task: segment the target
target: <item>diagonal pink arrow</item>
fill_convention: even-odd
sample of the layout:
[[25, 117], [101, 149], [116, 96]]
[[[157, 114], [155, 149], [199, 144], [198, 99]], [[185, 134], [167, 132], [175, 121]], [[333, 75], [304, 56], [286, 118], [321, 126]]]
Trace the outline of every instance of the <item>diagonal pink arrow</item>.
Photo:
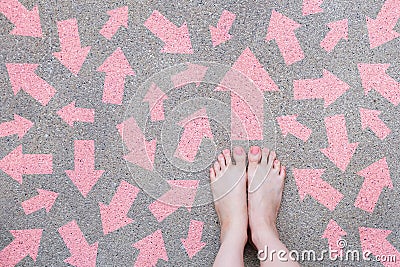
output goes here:
[[190, 222], [188, 234], [187, 238], [182, 238], [180, 239], [190, 259], [192, 259], [194, 255], [195, 255], [202, 249], [203, 249], [206, 244], [207, 243], [201, 242], [203, 227], [204, 223], [200, 221], [192, 220]]
[[91, 46], [83, 47], [81, 45], [80, 38], [78, 30], [78, 23], [76, 19], [70, 19], [66, 20], [57, 22], [58, 34], [59, 34], [60, 46], [61, 52], [54, 52], [53, 54], [61, 63], [63, 65], [71, 71], [74, 75], [78, 75], [79, 72], [90, 51]]
[[343, 194], [342, 194], [321, 178], [325, 170], [326, 169], [293, 169], [293, 173], [297, 187], [298, 187], [300, 198], [303, 201], [306, 196], [309, 195], [326, 207], [330, 210], [333, 211], [338, 204], [343, 198]]
[[285, 137], [290, 133], [300, 139], [304, 142], [306, 142], [309, 138], [312, 132], [312, 130], [303, 125], [297, 121], [297, 119], [298, 115], [296, 114], [294, 115], [289, 115], [285, 116], [277, 117], [277, 120], [282, 132], [283, 136]]
[[123, 158], [126, 160], [145, 169], [152, 171], [154, 167], [154, 163], [156, 148], [156, 139], [149, 141], [146, 140], [144, 135], [142, 131], [133, 117], [132, 117], [127, 119], [127, 120], [116, 126], [121, 137], [127, 148], [130, 152]]
[[390, 128], [388, 128], [384, 122], [379, 118], [381, 111], [376, 110], [372, 110], [361, 108], [359, 110], [361, 119], [362, 129], [370, 128], [381, 140], [385, 139], [391, 132]]
[[149, 205], [149, 209], [156, 218], [158, 222], [160, 222], [177, 210], [183, 206], [187, 208], [190, 213], [191, 208], [195, 200], [196, 195], [199, 182], [198, 180], [171, 180], [167, 181], [171, 188], [169, 191], [164, 194], [158, 199]]
[[106, 235], [123, 227], [133, 222], [133, 219], [127, 217], [127, 214], [136, 198], [136, 197], [139, 192], [138, 188], [124, 181], [122, 181], [119, 186], [109, 205], [99, 203], [101, 217], [103, 229], [104, 234]]
[[366, 168], [358, 172], [357, 174], [365, 178], [364, 182], [360, 190], [355, 202], [355, 206], [359, 208], [368, 212], [372, 213], [379, 199], [379, 197], [384, 187], [387, 187], [393, 189], [392, 181], [390, 175], [389, 168], [386, 161], [386, 158], [383, 158], [378, 161], [372, 164]]
[[98, 246], [98, 241], [90, 246], [80, 229], [76, 221], [71, 221], [58, 229], [58, 231], [65, 243], [70, 253], [72, 255], [63, 261], [67, 263], [77, 267], [96, 267], [96, 262]]
[[43, 208], [45, 208], [47, 213], [48, 212], [49, 212], [58, 196], [58, 193], [41, 189], [37, 189], [37, 190], [39, 194], [36, 196], [21, 203], [22, 207], [27, 215], [37, 211]]
[[179, 142], [178, 146], [173, 156], [189, 162], [194, 162], [196, 156], [200, 147], [202, 140], [206, 137], [210, 139], [214, 138], [211, 130], [208, 117], [206, 113], [206, 109], [202, 108], [183, 120], [178, 123], [181, 127], [184, 127], [184, 130]]
[[16, 0], [0, 0], [0, 13], [2, 13], [13, 23], [15, 27], [10, 33], [11, 34], [16, 35], [36, 37], [42, 37], [42, 30], [41, 26], [39, 13], [37, 4], [31, 11], [27, 10], [21, 3]]
[[211, 35], [211, 39], [213, 44], [213, 48], [231, 39], [232, 36], [228, 33], [236, 17], [236, 15], [226, 10], [225, 9], [222, 13], [217, 25], [217, 27], [209, 26], [209, 28]]
[[132, 245], [136, 249], [140, 250], [135, 262], [134, 267], [155, 267], [160, 259], [167, 261], [169, 260], [167, 254], [164, 241], [161, 230], [157, 230], [157, 231], [137, 242]]
[[100, 31], [101, 36], [102, 35], [109, 40], [111, 40], [114, 35], [115, 35], [119, 28], [123, 26], [123, 27], [128, 28], [128, 6], [124, 6], [108, 11], [107, 12], [107, 13], [110, 17], [106, 23], [104, 25]]
[[14, 267], [24, 258], [29, 255], [34, 261], [36, 261], [40, 245], [43, 229], [27, 229], [25, 230], [12, 230], [10, 231], [14, 238], [12, 242], [0, 251], [0, 262], [2, 267]]
[[286, 65], [290, 65], [304, 58], [304, 53], [297, 38], [294, 31], [302, 26], [300, 24], [274, 10], [273, 10], [268, 27], [267, 34], [265, 40], [268, 42], [272, 40], [275, 40], [282, 55], [286, 64]]
[[105, 103], [116, 104], [121, 105], [122, 103], [124, 93], [125, 81], [126, 76], [134, 76], [135, 74], [125, 56], [121, 48], [117, 48], [104, 62], [101, 66], [98, 67], [97, 71], [106, 73], [104, 84], [103, 99], [101, 100]]
[[182, 26], [178, 27], [171, 22], [158, 11], [154, 10], [150, 17], [145, 21], [144, 26], [150, 30], [154, 34], [164, 42], [165, 44], [161, 52], [164, 53], [192, 54], [193, 54], [193, 51], [188, 29], [186, 22], [183, 23]]
[[348, 39], [348, 20], [346, 19], [342, 19], [344, 20], [335, 21], [328, 24], [330, 31], [326, 34], [325, 38], [321, 41], [320, 46], [326, 50], [327, 52], [331, 52], [341, 39], [349, 40]]
[[75, 106], [75, 101], [74, 101], [57, 111], [57, 113], [61, 118], [64, 121], [70, 126], [72, 127], [74, 126], [74, 122], [89, 122], [93, 123], [94, 121], [95, 109], [80, 108]]
[[366, 17], [367, 26], [369, 35], [370, 46], [372, 49], [384, 44], [396, 38], [400, 37], [400, 34], [394, 30], [395, 27], [400, 17], [400, 10], [399, 8], [400, 4], [400, 0], [386, 0], [375, 20], [369, 17]]
[[313, 79], [295, 80], [293, 81], [293, 85], [294, 99], [298, 100], [311, 99], [324, 99], [324, 107], [327, 107], [334, 102], [347, 91], [350, 89], [350, 86], [346, 83], [342, 81], [332, 73], [324, 69], [322, 78]]
[[173, 83], [175, 88], [178, 88], [191, 83], [196, 83], [196, 88], [200, 85], [204, 78], [207, 71], [208, 67], [200, 65], [189, 63], [187, 63], [188, 68], [186, 70], [179, 73], [170, 77]]
[[385, 256], [387, 260], [383, 261], [383, 260], [379, 262], [386, 267], [397, 267], [399, 266], [397, 261], [400, 257], [400, 253], [388, 240], [387, 242], [387, 237], [393, 232], [389, 230], [384, 230], [373, 228], [359, 227], [359, 232], [362, 251], [369, 256], [371, 253], [376, 256], [382, 257]]
[[391, 64], [358, 64], [358, 67], [360, 74], [365, 94], [367, 94], [370, 90], [374, 89], [391, 103], [396, 106], [400, 103], [400, 82], [398, 82], [388, 75], [386, 72], [390, 65]]
[[36, 174], [52, 174], [53, 172], [52, 163], [53, 159], [51, 154], [23, 154], [22, 149], [22, 145], [20, 145], [6, 156], [0, 160], [0, 169], [2, 170], [19, 183], [22, 184], [23, 179], [22, 178], [23, 175]]
[[331, 251], [335, 251], [337, 252], [331, 255], [333, 256], [337, 255], [339, 256], [343, 255], [343, 249], [345, 244], [341, 244], [339, 243], [343, 236], [347, 235], [347, 234], [337, 223], [337, 222], [332, 219], [331, 219], [328, 224], [326, 229], [323, 234], [321, 238], [325, 238], [328, 239], [329, 249]]
[[164, 106], [163, 104], [164, 100], [168, 99], [168, 96], [154, 83], [152, 83], [145, 96], [142, 102], [148, 102], [149, 104], [150, 116], [152, 121], [159, 121], [164, 120]]
[[302, 8], [303, 16], [305, 16], [309, 15], [323, 12], [324, 10], [320, 7], [324, 0], [303, 0], [303, 6]]
[[325, 118], [326, 129], [328, 140], [329, 146], [326, 148], [320, 150], [326, 156], [340, 169], [344, 172], [350, 162], [353, 155], [359, 143], [349, 143], [347, 131], [346, 127], [346, 123], [344, 115], [338, 115], [334, 116]]
[[34, 123], [16, 114], [14, 114], [14, 120], [6, 122], [0, 124], [0, 138], [3, 137], [11, 135], [17, 134], [20, 140], [21, 140], [23, 136], [27, 133], [34, 124]]
[[9, 63], [5, 65], [9, 74], [10, 82], [15, 96], [21, 89], [23, 90], [44, 106], [50, 101], [57, 91], [49, 84], [37, 75], [35, 72], [39, 65], [40, 64], [27, 64]]
[[67, 170], [65, 171], [68, 176], [85, 198], [89, 192], [92, 188], [97, 182], [104, 172], [104, 170], [95, 170], [95, 149], [94, 140], [74, 140], [75, 157], [74, 162], [75, 166], [75, 170]]

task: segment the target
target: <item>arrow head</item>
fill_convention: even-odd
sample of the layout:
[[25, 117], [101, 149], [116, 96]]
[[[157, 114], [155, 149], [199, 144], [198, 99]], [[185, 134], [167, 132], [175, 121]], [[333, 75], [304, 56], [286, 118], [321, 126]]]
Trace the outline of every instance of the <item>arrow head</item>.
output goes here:
[[34, 124], [34, 123], [16, 114], [14, 114], [14, 120], [16, 124], [17, 133], [20, 140], [26, 133], [27, 133]]
[[66, 170], [65, 172], [84, 197], [87, 197], [88, 194], [92, 188], [97, 182], [104, 172], [104, 170], [95, 170], [91, 171], [79, 170]]
[[282, 132], [282, 135], [285, 137], [289, 134], [292, 129], [292, 125], [297, 122], [297, 119], [298, 115], [296, 114], [294, 115], [289, 115], [278, 117], [277, 116], [277, 121]]
[[210, 30], [213, 47], [215, 47], [231, 39], [232, 36], [224, 29], [219, 28], [217, 27], [209, 26], [209, 30]]
[[59, 194], [54, 192], [41, 189], [37, 189], [39, 196], [42, 199], [41, 204], [42, 202], [47, 212], [49, 212], [54, 204]]
[[361, 245], [364, 251], [368, 250], [373, 253], [380, 253], [384, 251], [384, 245], [382, 244], [387, 243], [387, 242], [386, 238], [391, 234], [391, 230], [383, 230], [372, 228], [363, 227], [359, 227], [359, 230]]
[[131, 76], [135, 75], [135, 73], [131, 67], [122, 50], [118, 47], [104, 62], [102, 65], [98, 67], [97, 71], [101, 72], [110, 73], [117, 75], [122, 75], [126, 76], [127, 75]]
[[322, 238], [331, 239], [337, 239], [343, 236], [347, 235], [347, 233], [332, 219], [331, 219], [328, 224], [327, 227], [322, 236]]
[[124, 6], [122, 7], [107, 11], [107, 13], [110, 17], [110, 19], [113, 19], [117, 24], [125, 27], [126, 29], [128, 26], [128, 6]]
[[14, 23], [15, 27], [9, 34], [24, 36], [38, 37], [42, 37], [42, 30], [41, 26], [39, 13], [38, 8], [38, 6], [35, 6], [31, 11], [27, 11], [22, 15], [20, 17], [18, 21]]
[[182, 127], [187, 128], [191, 128], [196, 129], [196, 132], [201, 132], [201, 133], [204, 137], [208, 137], [209, 139], [213, 139], [213, 135], [210, 126], [208, 117], [205, 108], [202, 108], [179, 122], [177, 123]]
[[350, 86], [346, 83], [341, 80], [333, 74], [330, 72], [324, 69], [323, 74], [324, 92], [323, 96], [324, 100], [324, 104], [325, 108], [329, 106], [329, 105], [333, 103], [348, 90], [350, 89]]
[[158, 259], [162, 259], [168, 262], [168, 258], [161, 230], [157, 230], [152, 234], [148, 236], [133, 244], [132, 246], [140, 251], [134, 266], [156, 266]]
[[180, 239], [184, 247], [187, 252], [190, 259], [192, 259], [194, 255], [198, 252], [204, 247], [206, 246], [206, 243], [204, 242], [194, 240], [187, 238], [182, 238]]
[[12, 241], [18, 243], [20, 249], [27, 254], [28, 254], [35, 262], [37, 257], [43, 230], [41, 229], [30, 229], [26, 230], [10, 230], [11, 234], [13, 235], [15, 239], [16, 240]]
[[316, 183], [316, 181], [320, 180], [325, 170], [326, 169], [293, 169], [293, 173], [297, 187], [298, 187], [300, 199], [303, 201], [306, 196], [310, 194], [308, 193], [313, 190], [313, 186], [312, 185]]
[[2, 170], [11, 177], [19, 183], [22, 184], [23, 167], [23, 158], [22, 145], [20, 145], [2, 159], [0, 161], [0, 169]]
[[372, 49], [384, 44], [396, 38], [400, 37], [400, 34], [395, 31], [391, 28], [386, 25], [385, 22], [383, 22], [377, 19], [372, 19], [368, 17], [366, 17], [366, 21], [368, 30], [370, 45], [371, 50]]
[[393, 187], [392, 180], [391, 180], [389, 168], [386, 159], [386, 157], [385, 157], [370, 165], [364, 169], [358, 172], [357, 175], [364, 177], [364, 178], [374, 182], [377, 186], [382, 187], [388, 187], [392, 189]]
[[127, 214], [119, 209], [114, 207], [110, 204], [111, 205], [102, 204], [104, 203], [99, 203], [103, 232], [106, 235], [123, 227], [133, 222], [134, 220], [128, 217], [127, 218]]
[[58, 52], [54, 52], [53, 54], [61, 63], [63, 65], [69, 69], [74, 75], [78, 75], [79, 72], [91, 49], [91, 46], [87, 46], [82, 48], [76, 47], [73, 49], [65, 50]]
[[336, 144], [323, 149], [321, 149], [321, 152], [333, 162], [338, 168], [344, 172], [349, 164], [354, 153], [359, 144], [358, 142], [356, 143], [348, 143]]
[[372, 110], [361, 108], [359, 109], [361, 120], [362, 128], [363, 130], [370, 126], [371, 126], [374, 121], [380, 120], [380, 118], [378, 117], [381, 112], [377, 110]]
[[21, 64], [15, 63], [17, 64], [6, 64], [6, 67], [9, 74], [10, 83], [11, 83], [14, 94], [15, 95], [24, 87], [27, 81], [31, 76], [36, 75], [35, 72], [39, 65], [40, 64]]
[[57, 111], [57, 113], [61, 118], [64, 121], [70, 126], [73, 127], [74, 125], [75, 119], [76, 119], [74, 115], [75, 115], [75, 109], [76, 111], [75, 102], [77, 101], [74, 101]]
[[170, 53], [189, 54], [193, 54], [193, 51], [189, 33], [186, 21], [169, 37], [161, 51], [163, 53]]
[[358, 67], [362, 82], [362, 85], [364, 89], [365, 94], [369, 93], [368, 92], [374, 88], [377, 88], [383, 79], [384, 76], [386, 76], [386, 70], [389, 68], [390, 64], [358, 64]]
[[320, 13], [324, 11], [320, 6], [323, 2], [325, 0], [303, 0], [303, 5], [302, 10], [303, 16], [305, 16], [313, 14]]

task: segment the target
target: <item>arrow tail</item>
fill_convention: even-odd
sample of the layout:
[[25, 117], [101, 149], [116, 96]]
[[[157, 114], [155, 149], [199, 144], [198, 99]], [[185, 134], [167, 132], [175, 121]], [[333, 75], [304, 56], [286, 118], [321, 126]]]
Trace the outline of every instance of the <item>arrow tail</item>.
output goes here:
[[75, 121], [84, 122], [89, 122], [93, 123], [94, 121], [94, 114], [95, 110], [94, 109], [80, 108], [76, 108], [74, 113], [74, 117]]
[[0, 13], [3, 13], [13, 24], [17, 24], [21, 19], [24, 15], [28, 13], [28, 11], [21, 3], [16, 0], [0, 0]]
[[104, 86], [103, 96], [102, 101], [105, 103], [121, 105], [122, 103], [124, 93], [125, 81], [125, 77], [126, 76], [112, 73], [107, 73], [105, 77]]
[[221, 29], [222, 30], [226, 33], [228, 33], [236, 17], [236, 15], [226, 10], [225, 9], [222, 13], [220, 18], [217, 24], [217, 28]]
[[146, 21], [144, 24], [149, 30], [163, 41], [166, 42], [170, 39], [170, 36], [174, 35], [174, 34], [178, 29], [179, 28], [175, 25], [165, 17], [159, 12], [156, 9]]
[[312, 185], [316, 189], [310, 191], [310, 195], [315, 199], [321, 204], [328, 208], [329, 210], [333, 211], [335, 208], [337, 206], [344, 196], [339, 191], [334, 188], [328, 183], [320, 179], [317, 184]]
[[15, 120], [7, 122], [5, 122], [0, 124], [0, 137], [3, 137], [15, 134], [17, 134], [17, 126]]
[[81, 48], [81, 44], [79, 34], [77, 20], [75, 19], [68, 19], [70, 20], [58, 21], [57, 24], [59, 37], [61, 50], [64, 51], [70, 51], [75, 50], [79, 48]]
[[385, 27], [388, 28], [392, 29], [396, 26], [397, 22], [400, 17], [400, 10], [399, 8], [400, 4], [400, 0], [386, 0], [378, 14], [376, 18], [376, 20], [380, 21], [383, 24], [385, 24]]

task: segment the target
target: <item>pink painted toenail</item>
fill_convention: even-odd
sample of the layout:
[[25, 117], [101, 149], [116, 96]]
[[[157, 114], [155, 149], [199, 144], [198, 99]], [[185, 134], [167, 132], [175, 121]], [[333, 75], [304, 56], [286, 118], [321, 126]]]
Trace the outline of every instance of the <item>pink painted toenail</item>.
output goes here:
[[235, 147], [234, 150], [235, 153], [239, 155], [240, 155], [244, 152], [243, 151], [240, 147]]
[[256, 146], [252, 146], [250, 150], [252, 154], [258, 154], [260, 150], [260, 148]]

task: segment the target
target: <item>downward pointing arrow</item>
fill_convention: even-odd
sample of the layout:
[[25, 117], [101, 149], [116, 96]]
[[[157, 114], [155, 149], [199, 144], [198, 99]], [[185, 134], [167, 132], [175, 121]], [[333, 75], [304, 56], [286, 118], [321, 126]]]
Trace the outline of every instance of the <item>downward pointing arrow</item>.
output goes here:
[[301, 25], [289, 18], [273, 10], [269, 24], [266, 37], [266, 41], [268, 42], [275, 39], [279, 49], [283, 57], [286, 64], [289, 65], [301, 60], [304, 58], [304, 53], [294, 32], [297, 29], [301, 27]]
[[47, 212], [49, 212], [58, 196], [58, 193], [57, 193], [50, 191], [39, 189], [37, 189], [39, 195], [36, 196], [21, 203], [25, 213], [27, 215], [37, 211], [43, 208], [45, 208]]
[[125, 76], [134, 76], [135, 74], [126, 58], [123, 53], [122, 48], [117, 48], [104, 62], [100, 67], [98, 67], [97, 71], [106, 73], [104, 84], [103, 99], [101, 100], [105, 103], [116, 104], [121, 105], [122, 103], [124, 93], [125, 81]]
[[100, 31], [101, 36], [102, 35], [109, 40], [115, 35], [119, 28], [123, 26], [128, 29], [128, 6], [124, 6], [119, 8], [118, 8], [108, 11], [107, 13], [110, 17], [109, 19], [104, 25]]
[[42, 235], [42, 229], [28, 229], [26, 230], [12, 230], [9, 232], [13, 235], [14, 239], [10, 244], [0, 251], [0, 262], [2, 267], [13, 267], [19, 263], [23, 259], [28, 255], [35, 261], [36, 261]]
[[384, 122], [379, 118], [380, 111], [376, 110], [372, 110], [361, 108], [359, 110], [361, 119], [362, 129], [370, 128], [381, 140], [385, 139], [391, 132], [390, 128], [388, 128]]
[[[325, 238], [328, 239], [329, 249], [331, 251], [337, 251], [337, 255], [342, 255], [344, 246], [340, 246], [340, 245], [339, 241], [343, 238], [341, 237], [347, 235], [347, 234], [335, 221], [331, 219], [327, 226], [327, 227], [323, 234], [321, 238]], [[333, 256], [335, 255], [334, 253]]]
[[343, 195], [329, 184], [321, 178], [325, 170], [323, 169], [293, 169], [293, 174], [299, 191], [300, 199], [303, 201], [308, 194], [330, 210], [333, 211], [337, 205], [343, 197]]
[[148, 102], [149, 104], [150, 114], [152, 122], [153, 121], [159, 121], [164, 120], [164, 106], [163, 104], [164, 100], [168, 99], [168, 96], [154, 83], [152, 83], [152, 84], [148, 90], [142, 102]]
[[190, 259], [192, 259], [194, 255], [196, 255], [206, 244], [207, 243], [201, 242], [203, 227], [204, 223], [200, 221], [192, 220], [191, 221], [189, 227], [188, 235], [186, 239], [182, 238], [180, 239]]
[[155, 10], [147, 20], [145, 21], [144, 26], [150, 30], [154, 34], [164, 42], [165, 44], [161, 52], [166, 53], [191, 54], [193, 54], [193, 51], [188, 29], [186, 22], [185, 22], [179, 27], [176, 26], [160, 13], [159, 11]]
[[181, 127], [185, 127], [177, 148], [174, 155], [176, 157], [189, 162], [194, 162], [195, 158], [200, 147], [202, 141], [204, 137], [211, 139], [213, 139], [213, 135], [210, 126], [208, 117], [204, 108], [199, 110], [183, 120], [178, 123]]
[[321, 151], [326, 156], [340, 169], [344, 172], [350, 161], [355, 151], [358, 146], [358, 142], [356, 143], [349, 143], [346, 126], [346, 123], [344, 115], [338, 115], [334, 116], [325, 118], [325, 122], [329, 146]]
[[72, 127], [74, 126], [74, 122], [89, 122], [93, 123], [94, 121], [94, 117], [95, 111], [94, 109], [78, 108], [74, 105], [76, 101], [74, 101], [57, 111], [57, 113], [68, 125]]
[[27, 133], [34, 124], [30, 121], [16, 114], [14, 114], [14, 120], [7, 122], [1, 123], [0, 126], [0, 137], [3, 137], [11, 135], [17, 134], [20, 140]]
[[294, 80], [293, 83], [294, 99], [300, 100], [307, 99], [324, 99], [324, 106], [325, 108], [336, 101], [336, 100], [348, 90], [350, 89], [349, 85], [342, 81], [337, 77], [330, 72], [324, 69], [322, 78], [314, 79]]
[[41, 26], [39, 13], [37, 4], [31, 11], [28, 11], [21, 3], [16, 0], [0, 0], [0, 13], [3, 13], [16, 27], [9, 33], [15, 35], [38, 37], [42, 37], [42, 30]]
[[188, 209], [189, 213], [193, 204], [195, 200], [197, 190], [199, 182], [198, 180], [171, 180], [167, 181], [171, 188], [171, 189], [154, 202], [149, 205], [149, 209], [156, 218], [159, 223], [178, 209], [183, 206], [184, 206]]
[[30, 95], [36, 100], [44, 106], [49, 102], [56, 92], [54, 88], [41, 78], [34, 73], [40, 64], [10, 64], [6, 64], [7, 70], [9, 74], [10, 82], [15, 96], [21, 89], [25, 91]]
[[168, 261], [168, 258], [161, 230], [157, 230], [152, 234], [133, 244], [132, 246], [140, 251], [137, 257], [135, 262], [134, 267], [151, 267], [156, 266], [159, 259], [163, 260]]
[[307, 16], [307, 15], [319, 13], [325, 11], [320, 7], [324, 0], [303, 0], [303, 9], [302, 7], [303, 16]]
[[282, 132], [283, 136], [285, 137], [290, 133], [297, 137], [305, 142], [308, 140], [312, 132], [312, 130], [301, 124], [297, 121], [297, 119], [298, 115], [296, 114], [294, 115], [290, 115], [278, 117], [277, 120]]
[[364, 182], [362, 186], [355, 202], [355, 206], [359, 208], [368, 212], [372, 213], [379, 199], [379, 197], [384, 187], [387, 187], [393, 189], [393, 185], [390, 176], [389, 168], [386, 161], [386, 158], [383, 158], [378, 161], [372, 164], [366, 168], [358, 172], [357, 174], [365, 178]]
[[343, 20], [335, 21], [328, 24], [328, 27], [332, 30], [330, 30], [322, 41], [321, 40], [320, 46], [326, 50], [327, 52], [331, 52], [337, 44], [342, 38], [348, 40], [348, 21], [349, 20], [345, 19]]
[[217, 25], [217, 27], [209, 26], [209, 30], [210, 30], [213, 47], [215, 47], [231, 39], [232, 36], [228, 33], [236, 17], [236, 15], [226, 10], [225, 9], [222, 13]]
[[74, 162], [75, 166], [75, 170], [67, 170], [65, 171], [68, 176], [85, 198], [89, 192], [104, 172], [104, 170], [95, 170], [95, 149], [94, 140], [74, 140], [75, 158]]
[[103, 229], [104, 234], [106, 235], [123, 227], [133, 222], [133, 219], [126, 216], [131, 206], [135, 200], [139, 190], [138, 188], [124, 181], [122, 181], [119, 186], [109, 205], [99, 203], [101, 217]]
[[369, 252], [376, 256], [382, 256], [391, 257], [391, 261], [387, 260], [388, 261], [379, 261], [386, 267], [398, 267], [398, 259], [400, 258], [400, 254], [397, 250], [391, 243], [387, 241], [387, 237], [391, 234], [391, 230], [384, 230], [373, 228], [359, 227], [360, 240], [362, 249], [364, 253]]
[[82, 47], [81, 44], [78, 29], [78, 24], [76, 19], [68, 19], [70, 20], [58, 21], [57, 23], [61, 52], [54, 52], [53, 54], [64, 66], [70, 70], [73, 74], [78, 75], [79, 72], [92, 46]]
[[98, 246], [98, 242], [91, 245], [89, 245], [79, 227], [75, 221], [72, 221], [61, 227], [60, 227], [58, 231], [65, 243], [70, 252], [71, 256], [63, 261], [67, 263], [77, 267], [96, 267], [96, 262]]
[[369, 36], [370, 44], [371, 49], [375, 48], [388, 42], [400, 36], [394, 29], [400, 16], [400, 10], [399, 8], [400, 4], [400, 0], [386, 0], [382, 8], [377, 15], [376, 19], [372, 19], [368, 17], [366, 19]]
[[22, 144], [6, 156], [0, 160], [0, 169], [6, 173], [19, 183], [22, 184], [22, 175], [27, 174], [52, 174], [53, 171], [52, 166], [52, 154], [23, 154], [22, 149]]
[[179, 73], [170, 77], [173, 83], [175, 88], [178, 88], [191, 83], [196, 83], [196, 88], [200, 85], [204, 78], [208, 68], [204, 66], [190, 63], [187, 63], [188, 68], [186, 70]]
[[358, 64], [358, 67], [360, 74], [365, 94], [367, 94], [370, 90], [374, 89], [394, 105], [397, 106], [400, 102], [400, 83], [395, 80], [386, 73], [387, 69], [389, 68], [390, 64]]

